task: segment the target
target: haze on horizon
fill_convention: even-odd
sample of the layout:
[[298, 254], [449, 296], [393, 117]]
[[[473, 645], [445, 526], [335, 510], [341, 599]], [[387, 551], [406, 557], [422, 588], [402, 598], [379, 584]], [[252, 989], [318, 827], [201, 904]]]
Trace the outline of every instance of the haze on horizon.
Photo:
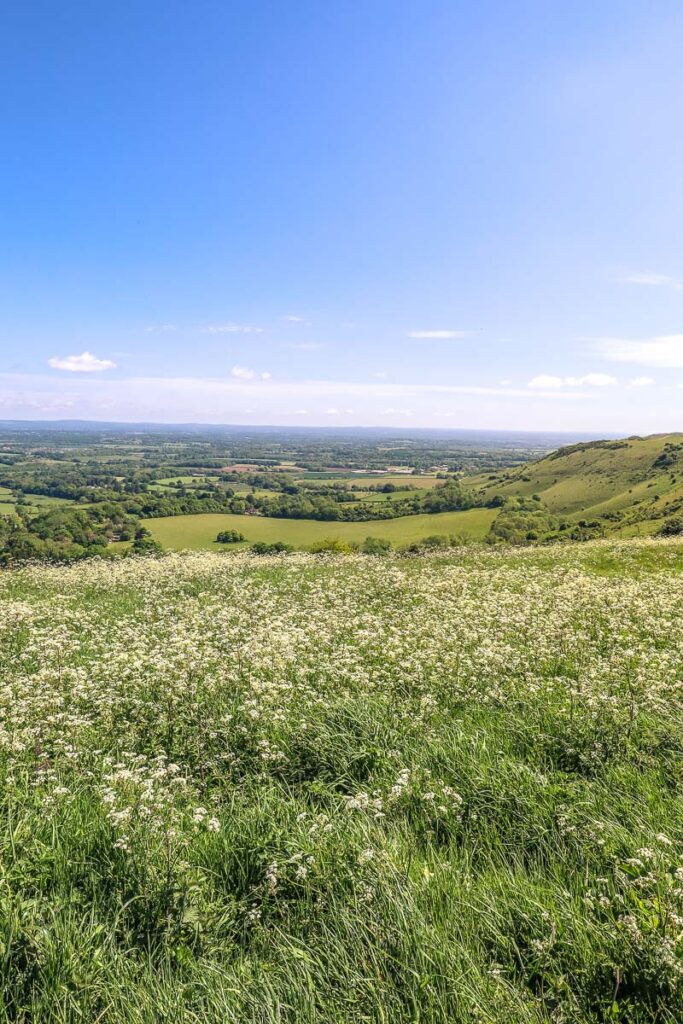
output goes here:
[[683, 371], [683, 196], [679, 183], [683, 152], [683, 10], [677, 2], [541, 3], [374, 0], [367, 4], [202, 0], [191, 7], [176, 1], [89, 7], [67, 0], [58, 7], [38, 1], [4, 11], [0, 74], [4, 120], [2, 147], [2, 312], [0, 316], [0, 419], [456, 428], [635, 433], [681, 429]]

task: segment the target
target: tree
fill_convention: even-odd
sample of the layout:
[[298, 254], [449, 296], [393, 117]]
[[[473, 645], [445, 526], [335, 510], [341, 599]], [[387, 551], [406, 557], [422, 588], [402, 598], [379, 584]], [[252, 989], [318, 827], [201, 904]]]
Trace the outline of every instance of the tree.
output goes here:
[[129, 553], [136, 555], [158, 555], [163, 553], [163, 549], [160, 543], [154, 539], [148, 530], [144, 527], [140, 527], [136, 532], [134, 541]]

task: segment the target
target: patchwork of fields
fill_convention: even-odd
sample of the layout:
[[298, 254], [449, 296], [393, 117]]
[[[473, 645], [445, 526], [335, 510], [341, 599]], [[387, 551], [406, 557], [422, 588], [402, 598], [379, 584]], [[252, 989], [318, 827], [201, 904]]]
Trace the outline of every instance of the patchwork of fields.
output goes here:
[[49, 1023], [149, 1024], [218, 1021], [236, 1024], [522, 1024], [675, 1023], [683, 1016], [683, 543], [642, 541], [515, 549], [462, 548], [444, 557], [185, 555], [9, 570], [0, 574], [0, 733], [3, 812], [0, 822], [0, 1003], [4, 1020]]

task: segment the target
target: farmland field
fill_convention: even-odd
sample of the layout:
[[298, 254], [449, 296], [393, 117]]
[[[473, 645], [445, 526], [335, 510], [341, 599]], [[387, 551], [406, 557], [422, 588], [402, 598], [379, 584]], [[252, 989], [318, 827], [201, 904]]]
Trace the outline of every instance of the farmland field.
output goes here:
[[681, 1021], [683, 1014], [683, 712], [683, 543], [650, 540], [518, 549], [463, 548], [444, 557], [170, 555], [155, 559], [90, 560], [68, 567], [29, 566], [0, 573], [1, 759], [3, 814], [0, 820], [0, 1002], [3, 1020], [49, 1023], [147, 1024], [221, 1021], [245, 1024], [524, 1024]]
[[67, 505], [72, 503], [69, 499], [65, 499], [57, 496], [27, 493], [25, 496], [27, 501], [33, 506], [40, 508], [51, 507], [61, 505]]
[[216, 550], [224, 546], [215, 543], [217, 532], [233, 529], [242, 532], [248, 542], [265, 541], [283, 541], [297, 547], [303, 547], [324, 539], [333, 538], [348, 542], [361, 542], [368, 536], [384, 538], [399, 546], [415, 542], [433, 534], [454, 534], [480, 540], [485, 536], [497, 512], [489, 509], [474, 509], [465, 511], [402, 517], [390, 520], [350, 523], [257, 517], [225, 514], [204, 514], [150, 519], [145, 521], [145, 525], [166, 550]]
[[[400, 487], [410, 487], [420, 490], [428, 490], [441, 482], [435, 474], [426, 474], [414, 475], [410, 473], [386, 473], [368, 474], [358, 473], [360, 474], [347, 475], [341, 474], [331, 477], [335, 483], [358, 487], [379, 486], [390, 484]], [[326, 479], [320, 479], [320, 483], [326, 483]]]
[[0, 487], [0, 514], [5, 515], [15, 510], [15, 500], [12, 491], [8, 488]]
[[[66, 505], [71, 503], [66, 500], [58, 497], [28, 493], [23, 496], [28, 504], [23, 506], [29, 513], [60, 505]], [[0, 515], [6, 515], [16, 510], [17, 506], [15, 498], [12, 491], [8, 488], [0, 487]]]

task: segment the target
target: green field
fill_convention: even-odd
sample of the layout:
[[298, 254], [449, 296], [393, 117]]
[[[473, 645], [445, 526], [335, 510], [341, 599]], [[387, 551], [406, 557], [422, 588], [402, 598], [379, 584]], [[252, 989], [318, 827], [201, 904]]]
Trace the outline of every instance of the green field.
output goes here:
[[215, 550], [225, 547], [215, 543], [216, 534], [222, 530], [235, 529], [243, 533], [248, 542], [265, 541], [283, 541], [301, 549], [317, 541], [333, 538], [348, 542], [361, 542], [369, 536], [387, 539], [398, 546], [415, 542], [433, 534], [453, 534], [473, 539], [483, 539], [498, 512], [486, 509], [474, 509], [465, 511], [401, 517], [393, 520], [347, 523], [218, 514], [203, 514], [149, 519], [143, 523], [164, 548], [171, 550]]
[[[25, 498], [29, 505], [23, 505], [24, 509], [31, 515], [48, 507], [71, 504], [70, 500], [57, 497], [26, 493]], [[5, 487], [0, 487], [0, 515], [6, 515], [15, 511], [17, 506], [12, 491]]]
[[7, 514], [14, 511], [15, 505], [12, 492], [7, 488], [0, 486], [0, 515]]
[[[170, 477], [159, 479], [150, 485], [150, 490], [163, 494], [176, 494], [178, 482], [189, 492], [204, 490], [208, 484], [216, 484], [216, 479], [205, 474], [192, 476], [188, 475], [180, 475], [176, 477]], [[275, 497], [275, 491], [250, 486], [240, 481], [228, 483], [227, 489], [237, 495], [254, 494], [257, 498], [268, 497]]]
[[[419, 490], [431, 490], [435, 485], [445, 482], [434, 475], [420, 475], [389, 473], [379, 473], [377, 474], [353, 474], [334, 477], [330, 475], [329, 479], [319, 479], [318, 483], [322, 486], [331, 483], [358, 487], [381, 486], [391, 483], [396, 486], [409, 486]], [[315, 480], [306, 478], [306, 483], [315, 484]]]
[[69, 505], [74, 503], [70, 499], [47, 495], [43, 495], [27, 493], [25, 496], [27, 501], [33, 506], [40, 509], [48, 507], [52, 507], [60, 505]]
[[156, 484], [164, 487], [177, 484], [178, 482], [185, 486], [199, 484], [197, 483], [203, 482], [205, 474], [201, 475], [187, 475], [179, 474], [177, 477], [171, 477], [161, 478], [155, 481]]

